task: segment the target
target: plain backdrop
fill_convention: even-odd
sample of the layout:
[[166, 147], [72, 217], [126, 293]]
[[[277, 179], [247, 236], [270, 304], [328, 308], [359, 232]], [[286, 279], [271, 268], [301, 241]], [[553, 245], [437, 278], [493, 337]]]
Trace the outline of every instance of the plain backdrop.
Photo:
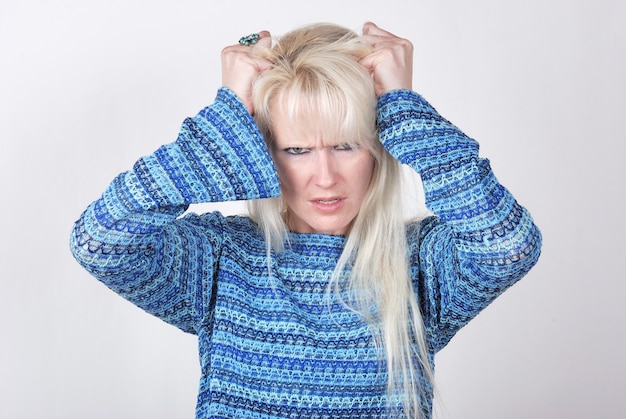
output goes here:
[[[536, 268], [463, 329], [437, 357], [437, 374], [442, 403], [436, 417], [460, 419], [623, 418], [626, 340], [623, 321], [626, 317], [623, 198], [625, 177], [626, 2], [605, 0], [475, 0], [295, 1], [106, 0], [0, 1], [0, 334], [0, 418], [193, 418], [199, 373], [196, 339], [148, 315], [112, 293], [77, 266], [67, 247], [72, 223], [118, 173], [129, 168], [136, 159], [175, 139], [181, 121], [211, 103], [220, 84], [219, 51], [248, 33], [266, 28], [277, 35], [308, 22], [330, 21], [359, 30], [367, 19], [415, 43], [415, 87], [448, 119], [481, 143], [481, 155], [490, 158], [496, 175], [532, 213], [544, 236], [543, 254]], [[233, 205], [222, 208], [227, 213], [241, 210]]]

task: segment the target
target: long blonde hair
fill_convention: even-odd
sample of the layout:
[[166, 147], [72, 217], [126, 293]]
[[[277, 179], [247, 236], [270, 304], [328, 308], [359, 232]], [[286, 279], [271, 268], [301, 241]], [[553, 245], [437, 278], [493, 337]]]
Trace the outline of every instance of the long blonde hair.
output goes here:
[[[325, 129], [337, 138], [347, 138], [368, 150], [374, 159], [374, 171], [368, 193], [347, 235], [345, 247], [334, 271], [328, 292], [338, 292], [338, 279], [347, 266], [351, 267], [350, 286], [357, 298], [353, 306], [372, 326], [374, 341], [387, 366], [389, 395], [395, 394], [402, 398], [405, 414], [409, 417], [423, 418], [420, 404], [428, 405], [428, 390], [420, 385], [420, 377], [424, 377], [426, 386], [433, 387], [433, 375], [425, 340], [423, 322], [409, 272], [405, 219], [402, 204], [400, 164], [381, 146], [376, 129], [376, 97], [371, 76], [358, 61], [371, 51], [354, 32], [334, 24], [316, 24], [297, 29], [282, 36], [273, 48], [264, 53], [274, 66], [259, 77], [253, 88], [255, 119], [269, 146], [273, 140], [271, 104], [287, 104], [282, 110], [294, 115], [315, 115], [326, 124]], [[285, 205], [280, 198], [249, 201], [250, 216], [265, 233], [269, 260], [270, 251], [283, 251], [288, 232], [284, 217]], [[371, 318], [372, 306], [377, 316]]]

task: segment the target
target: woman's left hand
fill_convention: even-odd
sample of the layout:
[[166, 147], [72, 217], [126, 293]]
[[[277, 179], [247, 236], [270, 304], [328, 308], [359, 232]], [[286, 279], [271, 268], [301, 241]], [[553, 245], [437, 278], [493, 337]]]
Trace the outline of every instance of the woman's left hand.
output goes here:
[[396, 89], [407, 89], [412, 90], [413, 62], [413, 46], [411, 42], [407, 40], [396, 36], [380, 28], [373, 23], [367, 22], [363, 28], [363, 32], [362, 39], [373, 47], [373, 51], [359, 62], [372, 73], [375, 85], [375, 91], [377, 96]]

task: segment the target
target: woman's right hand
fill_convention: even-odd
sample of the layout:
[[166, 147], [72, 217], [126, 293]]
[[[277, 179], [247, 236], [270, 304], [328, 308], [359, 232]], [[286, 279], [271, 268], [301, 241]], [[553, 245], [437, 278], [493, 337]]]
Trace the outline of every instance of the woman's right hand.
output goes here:
[[248, 46], [237, 44], [228, 46], [223, 49], [221, 54], [222, 68], [222, 85], [233, 91], [240, 99], [246, 107], [251, 115], [255, 112], [252, 99], [252, 86], [258, 75], [272, 66], [271, 62], [263, 58], [255, 52], [260, 48], [271, 48], [271, 34], [267, 31], [259, 32], [260, 37], [256, 44]]

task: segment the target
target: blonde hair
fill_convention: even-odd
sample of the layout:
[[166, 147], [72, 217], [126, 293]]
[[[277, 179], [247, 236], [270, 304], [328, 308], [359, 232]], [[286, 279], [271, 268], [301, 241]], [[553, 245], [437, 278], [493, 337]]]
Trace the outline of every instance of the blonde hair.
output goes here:
[[[429, 405], [427, 389], [420, 386], [420, 375], [425, 377], [427, 386], [432, 388], [433, 376], [425, 339], [422, 319], [410, 276], [407, 254], [406, 226], [402, 204], [400, 164], [381, 146], [376, 129], [376, 97], [371, 76], [358, 61], [371, 51], [354, 32], [334, 24], [316, 24], [294, 30], [277, 39], [276, 46], [262, 53], [274, 64], [254, 83], [253, 96], [256, 122], [270, 147], [273, 140], [271, 105], [284, 104], [280, 109], [292, 115], [316, 115], [323, 123], [328, 137], [356, 143], [369, 151], [374, 160], [374, 171], [368, 192], [346, 238], [345, 247], [332, 276], [328, 291], [338, 293], [340, 276], [347, 266], [351, 267], [350, 286], [357, 298], [352, 309], [357, 310], [371, 325], [375, 344], [387, 366], [389, 395], [398, 395], [402, 400], [407, 417], [423, 417], [420, 404]], [[286, 206], [280, 198], [249, 201], [250, 216], [265, 233], [269, 261], [271, 251], [283, 251], [288, 232], [285, 217]]]

